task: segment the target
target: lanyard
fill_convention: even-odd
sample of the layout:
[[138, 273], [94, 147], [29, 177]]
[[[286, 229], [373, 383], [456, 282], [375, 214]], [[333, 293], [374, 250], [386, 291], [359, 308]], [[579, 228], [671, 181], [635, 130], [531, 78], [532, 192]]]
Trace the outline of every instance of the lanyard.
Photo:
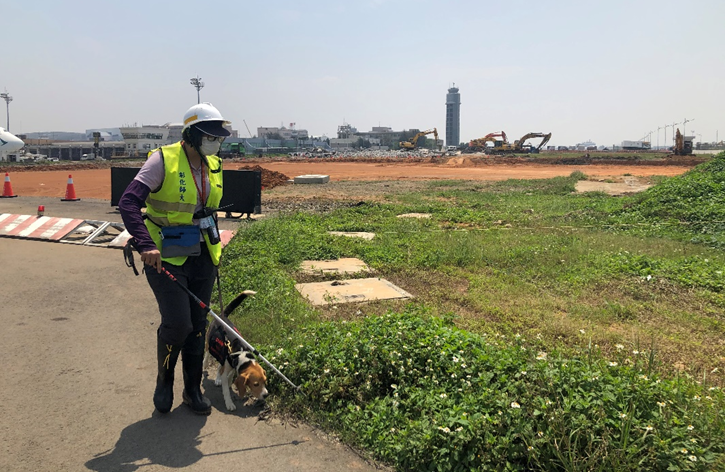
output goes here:
[[205, 201], [205, 186], [204, 169], [204, 165], [203, 160], [200, 165], [201, 183], [201, 189], [200, 189], [196, 179], [194, 170], [190, 163], [191, 173], [192, 177], [196, 187], [198, 196], [200, 196], [202, 206], [204, 206], [206, 202]]

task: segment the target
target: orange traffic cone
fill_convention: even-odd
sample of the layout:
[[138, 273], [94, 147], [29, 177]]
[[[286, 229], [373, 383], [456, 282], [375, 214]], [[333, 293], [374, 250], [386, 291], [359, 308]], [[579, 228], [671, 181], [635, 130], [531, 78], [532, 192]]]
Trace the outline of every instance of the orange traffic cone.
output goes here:
[[72, 175], [69, 174], [66, 191], [65, 198], [61, 199], [61, 201], [78, 201], [81, 199], [76, 197], [76, 195], [74, 185], [72, 178]]
[[14, 194], [13, 193], [12, 186], [10, 181], [9, 174], [6, 172], [5, 176], [3, 192], [2, 196], [0, 198], [11, 198], [19, 196]]

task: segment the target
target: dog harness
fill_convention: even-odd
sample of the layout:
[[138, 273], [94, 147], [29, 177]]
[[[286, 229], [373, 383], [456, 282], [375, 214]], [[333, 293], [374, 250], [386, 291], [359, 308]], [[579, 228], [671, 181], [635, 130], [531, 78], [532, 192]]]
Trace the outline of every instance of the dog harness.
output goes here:
[[[235, 365], [238, 361], [238, 357], [231, 357], [232, 352], [237, 352], [232, 346], [232, 342], [227, 337], [225, 329], [222, 325], [218, 325], [211, 334], [209, 340], [209, 353], [223, 366], [227, 360], [234, 368], [238, 367]], [[231, 326], [237, 333], [241, 335], [235, 326]]]

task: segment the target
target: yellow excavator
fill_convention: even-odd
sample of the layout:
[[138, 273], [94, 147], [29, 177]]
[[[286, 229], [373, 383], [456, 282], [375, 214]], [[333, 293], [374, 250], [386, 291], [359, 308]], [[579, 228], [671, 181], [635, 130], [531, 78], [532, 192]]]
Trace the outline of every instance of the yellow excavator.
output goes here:
[[[513, 147], [515, 152], [521, 152], [538, 153], [549, 141], [552, 135], [553, 134], [549, 133], [548, 134], [532, 132], [524, 135], [521, 139], [514, 141]], [[536, 147], [532, 146], [525, 147], [525, 142], [532, 138], [543, 138], [540, 144]]]
[[493, 143], [493, 147], [496, 148], [500, 147], [504, 144], [508, 145], [507, 135], [503, 130], [499, 133], [496, 132], [488, 134], [482, 138], [475, 139], [469, 142], [469, 151], [478, 152], [485, 151], [491, 148], [486, 144], [490, 142]]
[[677, 127], [675, 141], [675, 145], [673, 148], [673, 153], [679, 156], [692, 155], [692, 148], [693, 150], [692, 142], [692, 138], [686, 138], [680, 131]]
[[428, 130], [419, 132], [413, 137], [406, 141], [399, 142], [400, 148], [406, 150], [413, 150], [418, 148], [418, 140], [426, 135], [433, 134], [435, 139], [435, 144], [436, 150], [438, 147], [438, 136], [437, 129], [433, 128]]

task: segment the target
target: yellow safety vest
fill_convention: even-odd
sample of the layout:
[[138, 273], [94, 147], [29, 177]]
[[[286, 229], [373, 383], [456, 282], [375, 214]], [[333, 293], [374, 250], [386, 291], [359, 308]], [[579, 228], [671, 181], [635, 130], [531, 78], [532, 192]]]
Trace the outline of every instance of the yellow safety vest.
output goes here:
[[[197, 205], [198, 193], [193, 179], [190, 165], [181, 142], [161, 147], [165, 171], [164, 181], [159, 191], [150, 193], [146, 201], [147, 206], [145, 224], [156, 246], [161, 250], [161, 226], [171, 226], [192, 225], [194, 211]], [[209, 194], [206, 204], [207, 208], [218, 208], [223, 194], [223, 179], [222, 172], [215, 173], [209, 172], [209, 166], [204, 165], [206, 171], [209, 176], [210, 186]], [[205, 231], [201, 231], [214, 264], [218, 266], [221, 256], [221, 243], [211, 244]], [[162, 258], [162, 260], [175, 265], [183, 265], [187, 257], [180, 257]], [[220, 168], [221, 160], [216, 156], [207, 156], [207, 160], [210, 166], [215, 169]]]

